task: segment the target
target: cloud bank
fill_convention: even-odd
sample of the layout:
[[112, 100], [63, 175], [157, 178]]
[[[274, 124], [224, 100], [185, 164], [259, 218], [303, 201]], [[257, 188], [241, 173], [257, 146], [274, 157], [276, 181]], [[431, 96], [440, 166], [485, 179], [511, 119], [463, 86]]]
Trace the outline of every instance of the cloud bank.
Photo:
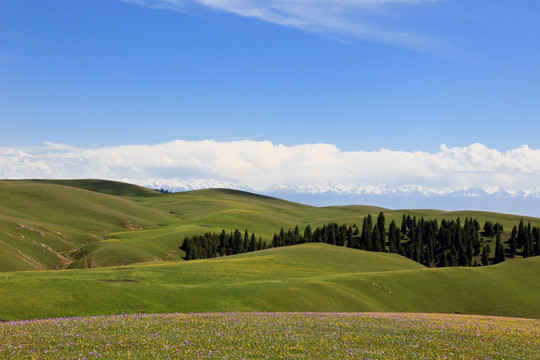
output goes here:
[[264, 141], [237, 141], [219, 142], [211, 140], [197, 141], [177, 140], [155, 145], [128, 145], [85, 149], [47, 142], [40, 148], [28, 149], [0, 148], [0, 178], [22, 179], [27, 178], [97, 178], [127, 181], [150, 187], [164, 187], [174, 190], [186, 190], [213, 187], [227, 187], [268, 193], [285, 191], [294, 193], [313, 194], [323, 193], [393, 195], [415, 193], [426, 197], [505, 195], [517, 197], [540, 198], [540, 149], [531, 149], [526, 145], [503, 152], [478, 143], [463, 147], [448, 147], [442, 144], [438, 152], [380, 150], [374, 151], [343, 151], [331, 144], [310, 144], [287, 146]]
[[234, 14], [243, 17], [255, 18], [270, 23], [296, 28], [304, 31], [338, 37], [343, 39], [352, 38], [369, 40], [424, 51], [438, 46], [435, 40], [422, 35], [407, 32], [374, 25], [378, 19], [389, 13], [399, 12], [399, 7], [417, 5], [434, 2], [439, 0], [267, 0], [263, 1], [257, 0], [119, 0], [153, 8], [169, 9], [190, 14], [211, 10]]

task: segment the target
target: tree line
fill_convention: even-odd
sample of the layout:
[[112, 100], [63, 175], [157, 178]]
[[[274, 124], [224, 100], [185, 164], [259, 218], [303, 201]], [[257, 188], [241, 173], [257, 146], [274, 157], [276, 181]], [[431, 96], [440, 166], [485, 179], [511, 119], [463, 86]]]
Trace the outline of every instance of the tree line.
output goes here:
[[[375, 218], [370, 215], [363, 217], [362, 226], [332, 223], [314, 228], [309, 224], [302, 233], [298, 227], [286, 230], [282, 227], [280, 232], [274, 235], [271, 243], [266, 245], [260, 237], [256, 240], [255, 234], [249, 235], [246, 229], [243, 235], [239, 230], [229, 233], [213, 234], [209, 233], [198, 236], [186, 237], [181, 249], [186, 251], [186, 260], [215, 257], [259, 250], [269, 247], [289, 246], [303, 243], [318, 242], [370, 251], [397, 253], [429, 267], [466, 266], [487, 265], [504, 261], [508, 257], [514, 257], [518, 255], [525, 257], [540, 255], [540, 227], [532, 227], [529, 221], [527, 225], [521, 220], [519, 226], [514, 226], [510, 234], [504, 232], [503, 224], [486, 221], [482, 230], [478, 221], [472, 218], [466, 218], [463, 222], [459, 219], [427, 220], [404, 214], [399, 227], [393, 219], [387, 228], [384, 214], [382, 212]], [[495, 248], [493, 253], [489, 242], [484, 237], [495, 238]]]
[[237, 229], [233, 232], [227, 233], [224, 229], [220, 234], [212, 233], [206, 233], [202, 235], [197, 235], [189, 237], [185, 237], [183, 244], [179, 248], [186, 252], [185, 259], [189, 260], [209, 258], [213, 258], [221, 256], [238, 254], [265, 249], [269, 247], [263, 242], [261, 237], [257, 238], [253, 232], [250, 237], [247, 228], [243, 234]]

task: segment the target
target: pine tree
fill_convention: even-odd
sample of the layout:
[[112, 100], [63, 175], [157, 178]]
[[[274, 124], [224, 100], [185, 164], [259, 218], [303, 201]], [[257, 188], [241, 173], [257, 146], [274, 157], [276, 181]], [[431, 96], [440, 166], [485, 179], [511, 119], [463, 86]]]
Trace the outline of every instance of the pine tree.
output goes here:
[[399, 248], [398, 250], [399, 242], [400, 231], [397, 227], [394, 220], [393, 219], [389, 226], [388, 238], [389, 242], [389, 251], [392, 253], [399, 253]]
[[310, 225], [307, 225], [304, 231], [304, 242], [305, 242], [309, 243], [313, 241], [312, 236], [312, 229]]
[[497, 234], [496, 239], [495, 259], [495, 263], [499, 263], [505, 261], [505, 253], [503, 243], [502, 245], [500, 234]]
[[242, 253], [244, 253], [248, 252], [249, 248], [250, 241], [248, 231], [249, 230], [245, 229], [244, 238], [242, 244]]
[[407, 234], [407, 219], [404, 213], [402, 217], [401, 230], [401, 235], [404, 236]]
[[494, 232], [495, 234], [500, 233], [503, 231], [503, 227], [500, 223], [496, 222], [498, 223], [495, 223], [494, 228]]
[[521, 219], [521, 220], [518, 227], [517, 236], [517, 244], [518, 248], [522, 249], [523, 252], [523, 246], [525, 241], [526, 231], [523, 221], [523, 219]]
[[484, 246], [482, 252], [482, 265], [485, 266], [489, 265], [488, 247]]
[[382, 250], [381, 244], [380, 233], [376, 227], [375, 227], [373, 232], [372, 233], [372, 239], [371, 241], [373, 248], [368, 250], [370, 250], [378, 252], [381, 252]]
[[335, 230], [333, 226], [329, 226], [328, 233], [328, 243], [334, 245], [336, 244], [336, 235]]
[[533, 237], [535, 244], [535, 250], [534, 252], [536, 256], [540, 256], [540, 227], [535, 227], [533, 230]]
[[376, 251], [382, 251], [386, 252], [386, 238], [385, 221], [385, 217], [383, 213], [384, 212], [380, 212], [377, 219], [377, 227], [376, 231], [380, 232], [379, 233], [379, 245], [375, 245], [379, 250]]
[[254, 251], [259, 250], [257, 247], [257, 243], [255, 235], [255, 233], [252, 233], [250, 241], [250, 244], [248, 250], [250, 252]]
[[293, 237], [293, 244], [296, 244], [300, 243], [300, 236], [299, 227], [297, 226], [296, 225], [294, 230]]
[[530, 222], [529, 221], [527, 228], [525, 229], [525, 233], [523, 247], [523, 257], [525, 258], [529, 257], [533, 253], [532, 236], [532, 230]]
[[362, 249], [371, 251], [373, 247], [372, 244], [372, 219], [370, 214], [369, 214], [365, 217], [364, 217], [362, 229], [362, 233], [360, 241], [361, 250]]
[[237, 229], [234, 231], [233, 240], [233, 254], [240, 254], [243, 250], [243, 240], [241, 232]]
[[517, 235], [518, 231], [516, 226], [514, 226], [512, 230], [510, 240], [509, 239], [510, 244], [509, 249], [509, 256], [513, 258], [516, 256], [517, 250]]
[[356, 247], [356, 246], [354, 242], [354, 235], [353, 228], [350, 226], [349, 226], [346, 232], [346, 241], [347, 247]]
[[486, 221], [484, 227], [484, 235], [488, 237], [493, 237], [494, 235], [494, 227], [491, 221]]

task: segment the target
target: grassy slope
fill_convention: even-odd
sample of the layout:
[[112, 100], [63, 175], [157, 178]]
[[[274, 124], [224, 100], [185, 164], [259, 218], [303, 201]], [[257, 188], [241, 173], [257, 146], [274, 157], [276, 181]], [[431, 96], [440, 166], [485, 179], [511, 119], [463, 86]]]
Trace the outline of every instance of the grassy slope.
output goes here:
[[[399, 225], [404, 212], [413, 216], [438, 219], [471, 216], [477, 218], [482, 225], [485, 220], [502, 223], [508, 231], [519, 222], [520, 217], [511, 215], [481, 212], [446, 212], [434, 210], [386, 210], [382, 208], [363, 206], [325, 207], [320, 208], [294, 203], [274, 198], [236, 191], [220, 189], [192, 191], [167, 195], [133, 185], [109, 181], [91, 180], [36, 180], [32, 181], [0, 181], [0, 271], [39, 269], [51, 269], [65, 266], [74, 260], [70, 267], [108, 266], [155, 260], [179, 260], [183, 254], [178, 248], [185, 236], [220, 230], [248, 229], [268, 242], [281, 227], [290, 228], [299, 225], [302, 231], [307, 224], [318, 226], [332, 221], [360, 225], [363, 217], [369, 213], [374, 216], [384, 210], [388, 225], [393, 218]], [[80, 249], [76, 260], [70, 254], [76, 249]], [[533, 225], [540, 225], [540, 219], [532, 218]]]
[[540, 318], [540, 258], [509, 261], [499, 265], [481, 268], [461, 268], [429, 269], [402, 257], [393, 254], [373, 253], [321, 244], [305, 244], [292, 247], [273, 249], [219, 259], [134, 265], [130, 267], [77, 270], [0, 273], [0, 319], [8, 320], [50, 317], [147, 312], [281, 311], [317, 311], [359, 312], [370, 311], [434, 312], [494, 315]]
[[114, 232], [131, 230], [127, 228], [153, 228], [159, 223], [172, 223], [176, 218], [165, 212], [148, 208], [128, 199], [85, 190], [74, 187], [31, 181], [0, 181], [0, 271], [35, 269], [48, 269], [67, 264], [68, 259], [65, 259], [71, 251], [102, 240]]

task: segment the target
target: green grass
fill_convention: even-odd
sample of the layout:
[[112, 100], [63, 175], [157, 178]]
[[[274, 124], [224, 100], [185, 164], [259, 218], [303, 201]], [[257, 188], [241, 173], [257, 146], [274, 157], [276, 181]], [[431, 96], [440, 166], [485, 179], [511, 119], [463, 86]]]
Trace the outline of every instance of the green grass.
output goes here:
[[199, 358], [242, 359], [420, 359], [537, 359], [540, 339], [540, 320], [438, 314], [330, 313], [214, 313], [210, 314], [183, 314], [102, 316], [89, 318], [58, 319], [0, 324], [0, 358], [76, 359], [93, 358], [116, 359], [125, 358], [148, 359], [195, 359]]
[[[293, 228], [297, 225], [303, 230], [307, 225], [318, 226], [331, 222], [361, 225], [363, 217], [369, 214], [376, 216], [383, 210], [388, 225], [393, 219], [400, 224], [403, 213], [431, 219], [476, 217], [482, 225], [487, 220], [502, 223], [507, 231], [522, 218], [514, 215], [480, 212], [446, 212], [434, 210], [391, 210], [368, 206], [314, 207], [245, 192], [221, 189], [202, 190], [171, 194], [165, 194], [126, 183], [96, 180], [31, 180], [25, 181], [3, 180], [0, 184], [0, 271], [32, 270], [110, 266], [157, 260], [181, 260], [184, 253], [178, 249], [185, 237], [209, 232], [232, 231], [237, 228], [241, 230], [247, 229], [269, 242], [281, 227]], [[530, 220], [534, 226], [540, 225], [540, 219], [524, 217], [525, 222]]]
[[[0, 271], [36, 269], [48, 269], [61, 268], [69, 265], [73, 259], [71, 255], [76, 250], [83, 248], [88, 244], [100, 242], [115, 232], [134, 231], [129, 229], [157, 228], [159, 224], [171, 224], [177, 221], [175, 217], [166, 212], [146, 207], [128, 198], [109, 195], [66, 185], [44, 183], [40, 181], [0, 181]], [[93, 263], [90, 258], [87, 263]]]
[[107, 314], [139, 313], [246, 311], [383, 312], [421, 312], [474, 314], [540, 318], [540, 258], [521, 259], [483, 268], [459, 268], [429, 269], [395, 254], [374, 253], [322, 244], [304, 244], [292, 247], [279, 248], [223, 258], [182, 262], [167, 262], [139, 264], [127, 267], [56, 271], [9, 272], [0, 274], [0, 319], [9, 320]]
[[[388, 223], [394, 218], [399, 225], [403, 213], [430, 219], [476, 217], [482, 225], [485, 220], [502, 223], [507, 231], [522, 218], [514, 215], [467, 211], [447, 212], [432, 210], [388, 210], [369, 206], [313, 207], [249, 193], [221, 189], [194, 191], [168, 195], [126, 184], [95, 180], [0, 181], [0, 358], [91, 358], [99, 354], [106, 358], [180, 358], [221, 357], [255, 359], [264, 358], [382, 358], [425, 359], [452, 358], [536, 359], [540, 335], [539, 320], [453, 315], [443, 314], [455, 313], [540, 319], [540, 257], [511, 260], [489, 267], [430, 269], [396, 254], [376, 253], [314, 243], [206, 260], [182, 261], [179, 246], [185, 236], [207, 232], [248, 228], [268, 241], [281, 228], [316, 226], [332, 222], [360, 225], [364, 215], [384, 212]], [[75, 317], [77, 318], [1, 323], [5, 321]], [[65, 267], [86, 268], [54, 271], [46, 270]], [[537, 227], [540, 219], [524, 218]], [[159, 313], [168, 315], [141, 315], [145, 313]], [[203, 313], [193, 315], [170, 313]]]

